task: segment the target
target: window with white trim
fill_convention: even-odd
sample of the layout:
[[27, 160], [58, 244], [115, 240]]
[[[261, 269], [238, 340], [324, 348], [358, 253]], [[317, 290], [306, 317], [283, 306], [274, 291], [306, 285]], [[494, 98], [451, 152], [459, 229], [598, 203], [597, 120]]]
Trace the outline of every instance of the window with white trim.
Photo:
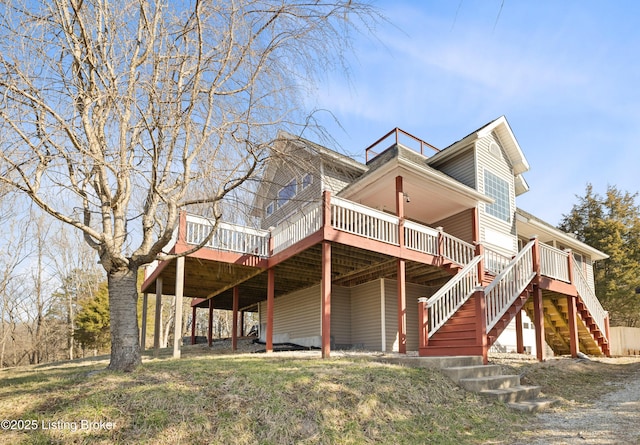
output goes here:
[[485, 194], [494, 199], [494, 203], [490, 204], [485, 204], [485, 209], [486, 213], [507, 222], [510, 222], [511, 216], [509, 186], [508, 182], [489, 171], [485, 170], [484, 175], [484, 184]]
[[265, 210], [266, 216], [269, 216], [273, 214], [275, 209], [275, 206], [273, 201], [266, 206]]
[[297, 189], [297, 182], [295, 178], [294, 178], [285, 186], [278, 192], [278, 209], [284, 205], [289, 201], [296, 195]]
[[304, 189], [311, 185], [313, 181], [313, 177], [311, 173], [306, 173], [308, 174], [304, 175], [301, 181], [301, 188]]

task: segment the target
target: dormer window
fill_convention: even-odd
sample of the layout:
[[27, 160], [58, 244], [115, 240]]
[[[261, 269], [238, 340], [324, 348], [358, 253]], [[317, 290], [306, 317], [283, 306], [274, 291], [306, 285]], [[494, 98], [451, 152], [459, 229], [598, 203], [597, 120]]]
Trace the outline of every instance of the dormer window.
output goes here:
[[297, 185], [295, 177], [285, 186], [278, 192], [278, 208], [280, 208], [293, 198], [296, 194], [297, 190]]
[[511, 219], [509, 185], [507, 181], [490, 172], [485, 169], [484, 178], [484, 193], [495, 200], [495, 202], [491, 204], [485, 204], [485, 209], [486, 213], [509, 223]]

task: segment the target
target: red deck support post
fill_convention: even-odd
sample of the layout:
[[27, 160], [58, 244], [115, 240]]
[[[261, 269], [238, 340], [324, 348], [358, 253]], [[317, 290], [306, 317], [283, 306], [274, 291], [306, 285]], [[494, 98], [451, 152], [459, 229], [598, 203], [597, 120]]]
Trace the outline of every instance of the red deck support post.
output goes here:
[[156, 296], [155, 309], [154, 332], [154, 357], [157, 357], [159, 354], [160, 343], [161, 321], [162, 306], [163, 278], [159, 276], [156, 281]]
[[192, 310], [192, 316], [191, 337], [191, 345], [195, 345], [196, 343], [196, 313], [197, 307], [193, 305]]
[[275, 272], [273, 268], [269, 268], [267, 272], [267, 316], [266, 339], [266, 352], [269, 353], [273, 352], [273, 320], [275, 289]]
[[212, 345], [212, 336], [213, 318], [214, 302], [213, 298], [209, 298], [208, 315], [208, 327], [207, 334], [208, 346], [211, 347]]
[[321, 328], [322, 342], [322, 358], [330, 358], [331, 340], [330, 334], [331, 314], [331, 244], [327, 241], [322, 241], [322, 269], [321, 296], [322, 324]]
[[[477, 268], [478, 274], [478, 281], [480, 285], [484, 285], [485, 269], [485, 263], [484, 258], [482, 261], [478, 262]], [[475, 256], [479, 256], [484, 254], [484, 246], [481, 244], [476, 244], [475, 249]]]
[[331, 191], [324, 190], [322, 196], [323, 205], [322, 218], [322, 226], [326, 235], [327, 230], [331, 228]]
[[484, 364], [488, 364], [488, 347], [486, 323], [486, 304], [484, 290], [483, 286], [478, 286], [474, 294], [475, 301], [476, 325], [476, 341], [480, 349], [481, 347]]
[[[406, 342], [407, 338], [406, 327], [406, 264], [404, 259], [398, 258], [397, 263], [397, 320], [398, 338], [399, 342], [397, 351], [401, 354], [406, 354]], [[405, 197], [403, 189], [403, 177], [398, 175], [395, 179], [396, 191], [396, 213], [398, 217], [398, 241], [400, 249], [403, 249], [405, 244], [404, 239], [404, 205]]]
[[520, 354], [524, 353], [523, 329], [522, 311], [518, 311], [515, 318], [516, 320], [516, 351]]
[[237, 351], [238, 333], [238, 317], [239, 295], [239, 290], [236, 285], [233, 289], [232, 315], [232, 351]]
[[428, 310], [427, 306], [428, 298], [426, 297], [420, 297], [418, 300], [418, 311], [419, 333], [419, 349], [422, 349], [428, 347]]
[[542, 290], [537, 283], [534, 287], [533, 295], [534, 299], [534, 321], [536, 341], [536, 356], [539, 361], [545, 361], [545, 341], [544, 314]]

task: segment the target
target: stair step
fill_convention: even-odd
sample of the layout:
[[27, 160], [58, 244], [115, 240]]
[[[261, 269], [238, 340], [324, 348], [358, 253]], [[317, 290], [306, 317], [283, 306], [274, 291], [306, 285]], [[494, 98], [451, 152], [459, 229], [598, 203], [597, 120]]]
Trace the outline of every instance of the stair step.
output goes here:
[[457, 383], [462, 379], [467, 378], [475, 378], [500, 375], [501, 367], [497, 365], [480, 365], [478, 366], [462, 366], [446, 368], [442, 369], [442, 372], [452, 380]]
[[466, 378], [459, 380], [458, 384], [469, 391], [476, 392], [480, 392], [486, 390], [499, 389], [515, 387], [520, 385], [520, 378], [516, 375], [498, 375], [496, 376], [492, 376], [473, 378]]
[[536, 399], [534, 400], [530, 400], [518, 402], [513, 402], [506, 404], [511, 408], [520, 411], [530, 413], [534, 413], [546, 410], [559, 404], [559, 400], [553, 399]]
[[500, 401], [505, 403], [518, 402], [535, 399], [540, 394], [540, 386], [535, 386], [522, 385], [517, 387], [488, 390], [481, 391], [480, 394], [488, 398]]

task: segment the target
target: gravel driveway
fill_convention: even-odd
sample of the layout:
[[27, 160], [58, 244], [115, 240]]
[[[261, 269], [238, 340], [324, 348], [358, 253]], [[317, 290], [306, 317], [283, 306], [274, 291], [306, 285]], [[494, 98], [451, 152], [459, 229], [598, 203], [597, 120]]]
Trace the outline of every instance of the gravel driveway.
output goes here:
[[591, 407], [562, 411], [557, 411], [537, 414], [528, 431], [523, 433], [523, 440], [516, 442], [517, 445], [532, 444], [538, 445], [549, 444], [640, 444], [640, 371], [637, 371], [619, 383], [613, 384], [616, 388], [600, 398]]

